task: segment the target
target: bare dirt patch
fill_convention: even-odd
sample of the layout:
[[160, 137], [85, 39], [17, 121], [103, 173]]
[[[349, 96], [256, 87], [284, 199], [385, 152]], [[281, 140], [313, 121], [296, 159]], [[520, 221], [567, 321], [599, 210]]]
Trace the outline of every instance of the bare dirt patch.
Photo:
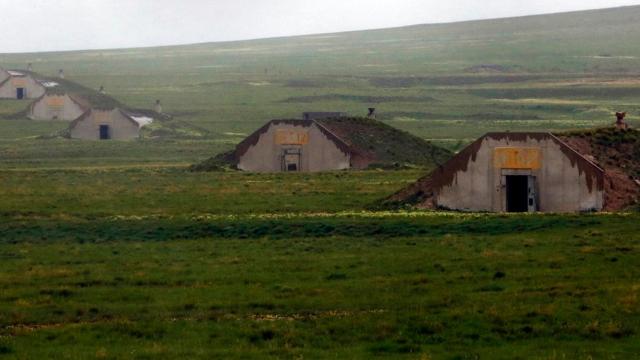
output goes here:
[[640, 200], [640, 162], [640, 132], [635, 130], [621, 131], [612, 128], [591, 131], [562, 134], [559, 137], [570, 146], [580, 153], [584, 155], [605, 170], [605, 211], [620, 211], [637, 204]]

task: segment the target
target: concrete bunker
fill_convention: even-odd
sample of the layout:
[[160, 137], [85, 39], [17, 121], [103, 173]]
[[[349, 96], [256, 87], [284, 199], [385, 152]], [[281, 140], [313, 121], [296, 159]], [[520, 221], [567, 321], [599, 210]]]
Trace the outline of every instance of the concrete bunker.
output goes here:
[[489, 133], [477, 140], [430, 174], [392, 196], [389, 201], [408, 202], [423, 208], [434, 208], [467, 211], [512, 212], [566, 212], [599, 211], [604, 208], [604, 189], [605, 173], [603, 169], [573, 149], [551, 133]]
[[423, 139], [370, 118], [358, 117], [346, 117], [324, 118], [313, 120], [287, 119], [270, 121], [239, 143], [234, 150], [219, 154], [191, 167], [195, 171], [216, 171], [228, 168], [256, 172], [312, 172], [354, 169], [381, 168], [391, 168], [423, 166], [431, 168], [446, 161], [452, 155], [449, 151], [434, 145]]
[[45, 86], [31, 75], [31, 73], [24, 71], [16, 71], [10, 70], [5, 73], [10, 75], [0, 82], [0, 98], [5, 99], [14, 99], [18, 100], [29, 99], [37, 99], [45, 93]]
[[33, 120], [52, 120], [71, 121], [76, 119], [83, 115], [90, 107], [90, 104], [78, 97], [65, 93], [46, 93], [32, 103], [27, 110], [27, 117]]
[[314, 121], [304, 120], [272, 120], [238, 145], [236, 150], [237, 162], [237, 168], [241, 170], [259, 172], [311, 172], [350, 169], [351, 151], [348, 145], [323, 126]]
[[152, 121], [152, 119], [146, 116], [134, 114], [119, 108], [112, 109], [90, 109], [71, 123], [68, 130], [70, 138], [76, 139], [93, 140], [132, 140], [140, 137], [140, 129]]

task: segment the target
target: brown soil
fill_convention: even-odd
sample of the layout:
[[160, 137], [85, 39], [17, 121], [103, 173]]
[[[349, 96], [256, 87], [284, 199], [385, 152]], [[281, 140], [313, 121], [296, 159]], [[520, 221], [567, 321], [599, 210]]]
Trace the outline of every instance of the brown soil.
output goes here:
[[640, 185], [637, 180], [640, 173], [640, 151], [639, 132], [635, 130], [626, 131], [627, 136], [620, 136], [623, 132], [612, 129], [600, 129], [595, 131], [579, 132], [564, 134], [558, 134], [560, 138], [570, 146], [605, 170], [605, 211], [620, 211], [637, 204], [640, 200]]

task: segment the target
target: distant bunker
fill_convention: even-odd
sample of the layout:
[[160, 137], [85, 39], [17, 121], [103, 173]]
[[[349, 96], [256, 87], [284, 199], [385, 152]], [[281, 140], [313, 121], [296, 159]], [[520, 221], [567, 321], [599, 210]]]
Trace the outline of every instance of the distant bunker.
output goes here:
[[153, 120], [149, 117], [133, 114], [118, 108], [109, 110], [91, 109], [70, 124], [68, 131], [71, 138], [89, 140], [132, 140], [140, 137], [140, 129]]
[[[0, 98], [36, 99], [25, 110], [26, 117], [32, 120], [49, 121], [70, 121], [69, 127], [61, 134], [69, 138], [89, 140], [131, 140], [141, 137], [141, 128], [148, 125], [163, 115], [155, 111], [140, 109], [130, 109], [105, 93], [102, 87], [99, 92], [64, 78], [62, 69], [58, 78], [47, 77], [28, 70], [15, 70], [3, 71], [0, 67], [0, 78], [5, 77], [4, 81], [0, 82]], [[155, 105], [159, 109], [159, 100]]]
[[350, 150], [348, 145], [328, 130], [314, 121], [304, 120], [276, 120], [271, 122], [238, 146], [238, 161], [237, 168], [241, 170], [259, 172], [298, 171], [316, 172], [320, 171], [350, 169], [351, 165], [351, 159], [354, 155]]
[[51, 94], [47, 93], [42, 96], [31, 104], [27, 110], [27, 117], [33, 120], [58, 120], [71, 121], [76, 119], [84, 114], [89, 105], [82, 101], [68, 94]]
[[4, 76], [0, 73], [0, 78], [5, 77], [5, 79], [0, 82], [0, 99], [14, 99], [18, 100], [27, 99], [37, 99], [45, 93], [45, 86], [33, 77], [29, 72], [15, 71], [5, 71], [9, 75], [8, 77]]
[[196, 166], [197, 170], [211, 170], [219, 161], [238, 170], [257, 172], [315, 172], [354, 169], [364, 169], [374, 166], [387, 166], [412, 165], [433, 167], [446, 161], [451, 155], [449, 151], [438, 147], [420, 138], [382, 123], [373, 119], [348, 117], [308, 120], [272, 120], [238, 144], [235, 150], [229, 153], [220, 155]]
[[416, 183], [392, 196], [390, 200], [413, 204], [425, 208], [433, 208], [466, 211], [511, 212], [570, 212], [601, 211], [604, 206], [604, 190], [605, 174], [604, 170], [550, 133], [489, 133], [477, 140], [430, 174]]

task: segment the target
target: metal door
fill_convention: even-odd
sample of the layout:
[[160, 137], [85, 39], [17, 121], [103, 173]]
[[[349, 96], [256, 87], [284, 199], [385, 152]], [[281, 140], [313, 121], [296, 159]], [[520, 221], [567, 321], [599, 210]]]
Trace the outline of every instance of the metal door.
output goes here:
[[108, 125], [100, 125], [99, 130], [99, 134], [100, 140], [106, 140], [110, 139], [110, 130]]
[[528, 212], [534, 212], [538, 211], [537, 204], [536, 182], [536, 177], [534, 176], [528, 176]]

